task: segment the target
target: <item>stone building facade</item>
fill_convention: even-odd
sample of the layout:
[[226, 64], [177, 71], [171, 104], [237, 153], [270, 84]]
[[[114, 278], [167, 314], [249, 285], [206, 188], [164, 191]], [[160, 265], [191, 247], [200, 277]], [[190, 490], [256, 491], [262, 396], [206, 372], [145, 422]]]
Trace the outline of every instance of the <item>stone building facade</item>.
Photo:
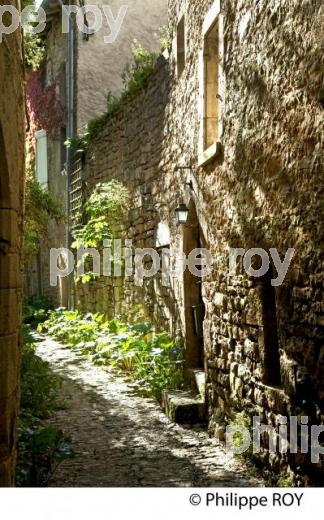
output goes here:
[[[262, 423], [278, 427], [281, 416], [308, 416], [310, 424], [323, 424], [323, 379], [324, 340], [323, 275], [323, 181], [324, 162], [323, 139], [323, 5], [316, 1], [277, 0], [269, 3], [265, 0], [189, 1], [169, 0], [169, 23], [172, 40], [169, 55], [161, 57], [149, 85], [123, 112], [112, 117], [103, 133], [90, 147], [83, 160], [84, 185], [87, 189], [99, 182], [117, 178], [132, 190], [133, 202], [126, 227], [127, 238], [133, 239], [135, 247], [164, 247], [170, 251], [171, 263], [176, 251], [190, 252], [192, 248], [201, 246], [208, 249], [214, 258], [213, 270], [200, 281], [189, 275], [171, 276], [169, 288], [162, 285], [160, 275], [146, 281], [142, 289], [135, 287], [132, 278], [101, 280], [76, 289], [76, 303], [84, 309], [103, 311], [111, 315], [140, 302], [146, 301], [153, 319], [174, 334], [181, 332], [186, 349], [186, 366], [202, 368], [206, 373], [209, 427], [215, 434], [222, 435], [225, 424], [243, 410], [251, 416], [260, 416]], [[278, 277], [272, 261], [266, 275], [257, 278], [247, 273], [242, 261], [244, 250], [261, 247], [269, 255], [274, 248], [283, 262], [288, 249], [295, 250], [283, 284], [274, 287], [270, 280]], [[321, 474], [321, 464], [310, 464], [309, 454], [269, 453], [264, 444], [260, 457], [277, 471], [288, 468], [304, 476]], [[193, 322], [192, 307], [204, 308], [203, 337], [198, 339]], [[180, 203], [185, 203], [190, 212], [187, 225], [177, 226], [175, 210]], [[234, 248], [243, 250], [234, 270], [229, 271], [229, 251]]]
[[[21, 254], [23, 198], [24, 166], [24, 106], [23, 69], [20, 31], [16, 31], [12, 34], [3, 36], [3, 40], [0, 44], [0, 83], [1, 87], [0, 106], [0, 486], [12, 486], [14, 482], [14, 472], [16, 444], [15, 431], [19, 397], [20, 335], [22, 289]], [[12, 0], [9, 4], [19, 9], [20, 3]]]
[[[41, 160], [47, 162], [45, 187], [62, 205], [65, 210], [68, 206], [67, 193], [69, 170], [69, 157], [64, 144], [68, 136], [82, 132], [89, 121], [107, 110], [107, 94], [119, 95], [123, 87], [122, 74], [125, 67], [132, 59], [132, 44], [136, 39], [145, 49], [156, 50], [159, 45], [158, 39], [159, 31], [167, 22], [167, 0], [158, 0], [148, 3], [144, 0], [134, 0], [127, 5], [127, 11], [122, 15], [124, 4], [121, 0], [108, 2], [115, 21], [120, 13], [122, 23], [115, 40], [107, 43], [103, 39], [112, 33], [104, 16], [102, 28], [97, 33], [86, 35], [78, 29], [72, 14], [70, 18], [71, 38], [71, 54], [69, 58], [69, 35], [62, 32], [62, 7], [59, 0], [44, 0], [41, 5], [46, 12], [47, 22], [43, 35], [46, 51], [46, 59], [43, 67], [44, 85], [55, 85], [57, 100], [63, 111], [62, 120], [45, 136], [46, 158]], [[68, 287], [67, 280], [63, 280], [56, 288], [50, 287], [50, 248], [66, 248], [68, 239], [65, 222], [50, 221], [46, 235], [42, 240], [40, 252], [28, 270], [26, 281], [26, 288], [29, 296], [43, 296], [56, 306], [68, 306]], [[100, 1], [82, 2], [86, 6], [101, 6], [105, 3]], [[92, 14], [86, 14], [90, 29], [93, 22]], [[71, 185], [71, 192], [77, 186]], [[63, 256], [60, 264], [64, 265]], [[70, 199], [74, 200], [73, 192]]]
[[[54, 88], [54, 100], [55, 106], [51, 107], [52, 113], [48, 114], [47, 128], [37, 128], [32, 139], [35, 143], [35, 177], [44, 189], [48, 190], [65, 212], [67, 206], [66, 149], [64, 144], [67, 138], [66, 134], [67, 92], [66, 71], [67, 49], [67, 35], [62, 33], [62, 26], [58, 2], [44, 2], [43, 5], [47, 15], [47, 25], [43, 36], [46, 48], [46, 59], [39, 73], [44, 94], [47, 88]], [[64, 221], [55, 221], [50, 218], [46, 234], [40, 238], [40, 246], [39, 251], [27, 266], [25, 279], [26, 293], [29, 297], [44, 297], [49, 300], [67, 306], [67, 282], [63, 280], [58, 287], [54, 289], [49, 287], [50, 271], [49, 252], [52, 247], [66, 247], [66, 225]]]
[[[114, 117], [90, 148], [85, 157], [76, 159], [75, 170], [82, 169], [83, 198], [93, 190], [97, 183], [117, 179], [127, 187], [131, 195], [131, 207], [125, 222], [121, 223], [120, 236], [132, 241], [135, 248], [156, 246], [156, 231], [159, 221], [158, 211], [154, 204], [153, 191], [158, 181], [159, 163], [162, 152], [165, 109], [168, 102], [169, 88], [168, 67], [164, 58], [160, 57], [154, 74], [147, 89], [140, 93], [129, 105], [127, 109]], [[154, 314], [154, 280], [148, 281], [144, 287], [134, 285], [134, 276], [126, 277], [100, 278], [85, 285], [81, 283], [76, 284], [75, 292], [76, 294], [75, 303], [78, 308], [102, 312], [111, 317], [117, 314], [122, 314], [133, 305], [143, 300], [151, 316]], [[164, 325], [169, 328], [168, 320]], [[122, 242], [123, 248], [126, 242]]]

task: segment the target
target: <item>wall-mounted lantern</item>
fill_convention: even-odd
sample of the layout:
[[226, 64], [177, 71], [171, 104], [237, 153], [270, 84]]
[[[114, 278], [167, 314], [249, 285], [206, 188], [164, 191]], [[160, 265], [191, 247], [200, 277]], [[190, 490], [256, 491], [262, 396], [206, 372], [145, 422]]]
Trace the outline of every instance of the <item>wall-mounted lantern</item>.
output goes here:
[[185, 203], [181, 203], [176, 209], [176, 215], [178, 224], [186, 224], [188, 219], [189, 210]]

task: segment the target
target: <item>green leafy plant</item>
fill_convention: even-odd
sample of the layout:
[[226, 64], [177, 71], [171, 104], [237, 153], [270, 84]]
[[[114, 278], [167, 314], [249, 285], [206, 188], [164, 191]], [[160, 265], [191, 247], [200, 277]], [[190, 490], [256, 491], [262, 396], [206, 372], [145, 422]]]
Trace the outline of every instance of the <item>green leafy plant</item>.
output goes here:
[[35, 341], [29, 330], [25, 325], [23, 333], [23, 341], [21, 371], [21, 392], [20, 413], [18, 427], [18, 456], [16, 472], [16, 478], [17, 486], [46, 486], [59, 464], [65, 459], [74, 456], [70, 443], [61, 430], [44, 424], [45, 419], [50, 418], [55, 411], [64, 405], [59, 397], [61, 385], [61, 379], [50, 371], [48, 364], [37, 355]]
[[79, 135], [78, 134], [73, 137], [67, 139], [64, 144], [68, 148], [72, 150], [76, 153], [81, 153], [85, 151], [87, 147], [88, 141], [88, 136], [87, 132], [83, 133], [85, 134]]
[[293, 476], [286, 473], [282, 472], [279, 477], [276, 483], [276, 486], [279, 487], [294, 487], [295, 485], [295, 481]]
[[132, 47], [133, 57], [133, 62], [127, 64], [123, 72], [122, 76], [124, 87], [122, 97], [131, 97], [144, 88], [147, 84], [148, 80], [154, 71], [156, 63], [157, 55], [143, 48], [137, 40], [134, 40]]
[[183, 352], [166, 333], [156, 333], [152, 324], [148, 322], [130, 324], [117, 320], [105, 321], [104, 316], [100, 314], [91, 314], [83, 315], [78, 312], [64, 311], [59, 310], [51, 313], [49, 320], [39, 326], [39, 332], [47, 332], [57, 340], [70, 346], [82, 355], [89, 357], [94, 364], [109, 366], [115, 369], [126, 373], [136, 384], [141, 394], [152, 395], [161, 400], [163, 389], [180, 388], [183, 383]]
[[52, 410], [54, 410], [58, 403], [58, 396], [61, 385], [61, 380], [56, 376], [50, 373], [48, 365], [40, 357], [36, 355], [36, 346], [34, 341], [27, 329], [24, 330], [21, 369], [22, 378], [21, 381], [21, 404], [22, 414], [31, 414], [38, 418], [46, 418], [50, 416]]
[[111, 92], [109, 92], [107, 98], [107, 115], [110, 116], [118, 112], [124, 108], [125, 104], [125, 100], [121, 97], [114, 96]]
[[42, 235], [43, 237], [50, 219], [56, 220], [57, 222], [65, 220], [65, 213], [60, 203], [48, 191], [43, 189], [37, 181], [29, 174], [26, 181], [25, 212], [24, 254], [27, 264], [38, 251], [40, 244], [40, 238]]
[[[252, 425], [251, 420], [249, 416], [246, 412], [242, 411], [242, 412], [236, 414], [233, 419], [229, 421], [229, 425], [233, 427], [238, 426], [246, 428], [251, 434], [252, 429]], [[243, 433], [239, 431], [236, 431], [233, 436], [232, 439], [233, 446], [236, 448], [240, 448], [243, 444]], [[242, 454], [236, 456], [239, 458], [251, 458], [252, 454], [252, 446], [251, 446]]]
[[24, 37], [23, 41], [24, 45], [24, 60], [26, 68], [30, 70], [35, 71], [39, 70], [44, 61], [45, 57], [45, 49], [44, 44], [40, 37], [36, 34], [24, 33]]
[[[72, 245], [73, 249], [88, 248], [96, 248], [99, 252], [103, 247], [104, 240], [112, 240], [115, 234], [115, 230], [122, 222], [129, 206], [130, 198], [129, 191], [119, 181], [113, 180], [107, 183], [100, 183], [95, 188], [84, 208], [84, 213], [83, 217], [86, 222], [82, 227], [74, 232], [74, 241]], [[87, 272], [76, 280], [86, 283], [97, 276], [91, 270], [91, 263], [89, 255], [85, 255], [78, 263], [84, 263]], [[119, 260], [114, 259], [115, 262]]]
[[[39, 36], [38, 34], [32, 34], [25, 31], [23, 33], [23, 40], [24, 60], [25, 66], [28, 70], [32, 70], [34, 71], [38, 70], [43, 63], [45, 58], [45, 48], [43, 40]], [[22, 0], [22, 9], [28, 6], [34, 8], [35, 12], [37, 11], [35, 0]]]
[[23, 319], [24, 323], [29, 325], [33, 328], [37, 328], [38, 324], [46, 320], [49, 316], [49, 312], [52, 308], [51, 304], [46, 298], [41, 296], [42, 297], [33, 297], [25, 300], [23, 306]]
[[160, 28], [157, 34], [157, 39], [159, 40], [161, 48], [161, 52], [165, 52], [163, 51], [168, 50], [171, 48], [172, 38], [169, 27], [167, 25]]
[[18, 486], [39, 487], [46, 487], [59, 465], [65, 460], [74, 456], [69, 439], [65, 437], [62, 431], [56, 428], [49, 426], [31, 430], [20, 425], [18, 432], [19, 434], [20, 457], [17, 468], [17, 482]]

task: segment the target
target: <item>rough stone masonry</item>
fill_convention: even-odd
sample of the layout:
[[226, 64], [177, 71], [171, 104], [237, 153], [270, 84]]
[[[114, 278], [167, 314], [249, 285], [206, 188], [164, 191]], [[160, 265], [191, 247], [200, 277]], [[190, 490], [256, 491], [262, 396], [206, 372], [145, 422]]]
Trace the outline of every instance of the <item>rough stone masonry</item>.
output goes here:
[[[20, 338], [22, 284], [21, 261], [22, 223], [24, 168], [24, 110], [23, 69], [21, 49], [21, 33], [17, 31], [5, 37], [0, 46], [0, 83], [1, 87], [0, 106], [0, 487], [13, 485], [14, 479], [15, 449], [15, 430], [19, 393], [18, 388], [20, 357], [19, 347]], [[18, 3], [12, 0], [8, 3], [18, 8]]]
[[[276, 425], [281, 415], [305, 415], [314, 424], [323, 423], [324, 381], [323, 216], [323, 121], [324, 94], [323, 59], [323, 5], [320, 1], [265, 0], [189, 1], [169, 0], [169, 25], [172, 43], [168, 56], [161, 57], [147, 88], [131, 101], [124, 111], [111, 117], [104, 131], [90, 147], [84, 159], [84, 179], [89, 187], [116, 177], [132, 190], [133, 204], [126, 225], [126, 235], [139, 247], [155, 247], [159, 225], [168, 226], [170, 252], [191, 242], [194, 229], [199, 229], [200, 241], [217, 260], [212, 272], [202, 280], [201, 295], [205, 310], [203, 329], [203, 363], [207, 378], [207, 394], [210, 430], [222, 437], [225, 425], [241, 411], [260, 416], [263, 423]], [[146, 302], [153, 319], [174, 334], [181, 333], [188, 353], [192, 325], [190, 321], [190, 289], [185, 278], [173, 278], [169, 288], [162, 287], [158, 275], [140, 290], [134, 287], [132, 279], [102, 280], [77, 289], [77, 303], [85, 309], [97, 309], [111, 315], [141, 301]], [[200, 107], [208, 97], [208, 89], [200, 92], [204, 77], [203, 48], [211, 33], [204, 32], [214, 11], [218, 28], [219, 89], [216, 115], [218, 130], [213, 153], [201, 154], [201, 132], [207, 131]], [[228, 276], [228, 248], [276, 248], [282, 260], [290, 247], [296, 251], [283, 285], [271, 289], [268, 276], [260, 279], [249, 277], [239, 264], [236, 276]], [[289, 468], [303, 476], [321, 474], [321, 465], [310, 464], [308, 454], [270, 454], [265, 445], [259, 457], [277, 471]], [[193, 220], [187, 226], [177, 226], [174, 210], [180, 202], [186, 202]], [[179, 25], [184, 15], [184, 66], [179, 69]], [[192, 351], [186, 360], [189, 366], [196, 363]]]

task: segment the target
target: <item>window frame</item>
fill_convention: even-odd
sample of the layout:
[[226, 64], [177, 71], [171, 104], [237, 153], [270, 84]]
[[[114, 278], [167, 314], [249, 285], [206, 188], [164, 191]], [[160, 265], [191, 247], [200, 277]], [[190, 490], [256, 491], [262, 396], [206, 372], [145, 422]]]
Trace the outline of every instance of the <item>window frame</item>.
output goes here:
[[[177, 22], [176, 31], [176, 63], [177, 77], [180, 78], [182, 76], [186, 66], [187, 47], [186, 44], [186, 18], [185, 13], [182, 13], [179, 17]], [[181, 23], [183, 23], [183, 48], [181, 54], [183, 61], [181, 70], [179, 70], [179, 64], [180, 66], [179, 59], [179, 28]]]
[[[200, 125], [198, 155], [198, 166], [203, 166], [209, 162], [221, 152], [221, 141], [223, 134], [223, 116], [225, 97], [225, 88], [223, 64], [224, 56], [223, 21], [223, 16], [220, 9], [220, 1], [216, 0], [207, 14], [203, 23], [202, 36], [202, 45], [199, 54], [198, 74], [199, 78], [199, 93], [198, 110]], [[206, 38], [217, 22], [218, 29], [218, 89], [218, 128], [216, 141], [208, 147], [205, 146], [206, 138], [205, 124], [206, 116], [206, 70], [205, 50]]]
[[46, 130], [42, 129], [35, 132], [36, 146], [35, 169], [35, 176], [37, 181], [44, 190], [48, 189], [48, 184], [49, 180], [48, 175], [48, 136]]

